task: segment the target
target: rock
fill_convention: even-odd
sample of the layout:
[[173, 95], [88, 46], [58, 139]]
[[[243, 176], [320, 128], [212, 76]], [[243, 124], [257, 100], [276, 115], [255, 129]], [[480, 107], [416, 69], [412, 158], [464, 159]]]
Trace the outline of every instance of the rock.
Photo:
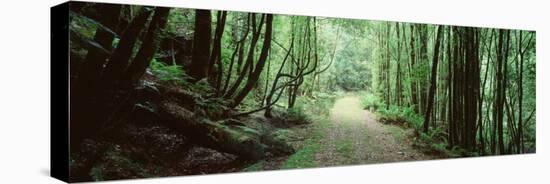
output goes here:
[[155, 85], [155, 83], [144, 80], [142, 80], [140, 85], [134, 89], [137, 94], [137, 102], [143, 102], [147, 101], [152, 103], [156, 103], [160, 102], [161, 96], [161, 94], [159, 90]]
[[130, 122], [137, 124], [145, 124], [154, 122], [158, 120], [159, 119], [159, 115], [157, 111], [157, 106], [149, 102], [145, 102], [143, 103], [138, 103], [133, 106], [134, 110], [133, 110]]

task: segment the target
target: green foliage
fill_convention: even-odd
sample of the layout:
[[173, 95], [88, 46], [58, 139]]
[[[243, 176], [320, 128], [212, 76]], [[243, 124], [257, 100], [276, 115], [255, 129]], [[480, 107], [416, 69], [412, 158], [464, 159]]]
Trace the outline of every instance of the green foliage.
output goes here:
[[316, 99], [311, 102], [310, 104], [312, 104], [307, 107], [311, 109], [311, 113], [315, 115], [324, 114], [329, 114], [329, 112], [333, 105], [336, 99], [339, 95], [344, 95], [342, 94], [334, 94], [330, 93], [318, 92], [319, 93], [315, 93]]
[[361, 105], [366, 109], [377, 109], [384, 106], [381, 99], [378, 96], [371, 93], [366, 93], [362, 95], [361, 100]]
[[183, 84], [191, 78], [187, 75], [185, 73], [179, 65], [168, 65], [162, 62], [157, 61], [154, 57], [152, 61], [151, 60], [150, 68], [153, 74], [157, 77], [162, 81], [164, 81], [182, 85]]
[[385, 128], [392, 136], [396, 141], [401, 142], [405, 141], [407, 135], [406, 134], [406, 130], [401, 127], [390, 125], [386, 125]]
[[284, 164], [282, 168], [284, 169], [303, 168], [307, 168], [316, 167], [317, 165], [315, 162], [315, 154], [320, 150], [321, 146], [319, 143], [310, 143], [305, 146], [294, 154], [290, 156]]
[[310, 120], [304, 109], [305, 106], [303, 102], [297, 101], [294, 107], [288, 109], [287, 112], [287, 118], [291, 121], [296, 123], [297, 124], [301, 124], [305, 123], [310, 122]]
[[281, 168], [285, 169], [298, 168], [308, 168], [315, 167], [318, 165], [315, 161], [316, 154], [320, 151], [322, 145], [320, 141], [323, 140], [326, 131], [332, 127], [328, 118], [328, 113], [316, 114], [315, 113], [316, 110], [311, 107], [324, 107], [329, 108], [333, 106], [335, 96], [327, 96], [326, 98], [322, 98], [309, 104], [308, 108], [304, 109], [309, 116], [310, 119], [315, 122], [312, 126], [310, 132], [309, 136], [303, 144], [303, 147], [299, 148], [296, 153], [290, 156]]
[[455, 146], [449, 149], [449, 145], [447, 141], [447, 135], [442, 127], [430, 127], [427, 133], [421, 132], [419, 134], [418, 139], [416, 139], [414, 145], [428, 153], [449, 157], [472, 156], [477, 155], [477, 153], [469, 152], [463, 149], [458, 146]]
[[70, 14], [70, 18], [71, 16], [72, 20], [69, 26], [71, 30], [80, 33], [80, 35], [89, 40], [92, 40], [98, 27], [102, 25], [98, 23], [98, 22], [94, 20], [80, 14], [71, 11]]
[[244, 172], [251, 172], [264, 170], [263, 169], [265, 163], [265, 161], [261, 161], [259, 162], [258, 162], [247, 167], [242, 170]]
[[420, 130], [423, 122], [423, 117], [420, 115], [415, 113], [413, 109], [409, 107], [401, 107], [393, 105], [392, 105], [388, 108], [390, 109], [380, 108], [376, 111], [381, 121], [388, 123], [400, 125], [408, 127], [413, 127], [417, 130]]
[[289, 142], [296, 138], [296, 134], [291, 130], [285, 129], [275, 129], [270, 135], [276, 140], [281, 140], [284, 142]]
[[135, 178], [154, 177], [154, 170], [150, 170], [145, 168], [143, 164], [134, 159], [132, 159], [121, 150], [121, 148], [115, 145], [109, 147], [102, 157], [100, 164], [96, 165], [92, 167], [89, 174], [94, 181], [99, 181], [122, 178]]
[[93, 167], [90, 172], [90, 177], [91, 175], [92, 180], [97, 181], [104, 181], [105, 179], [104, 180], [104, 175], [103, 170], [99, 167]]
[[290, 156], [286, 161], [281, 168], [285, 169], [302, 168], [308, 168], [315, 167], [318, 165], [315, 161], [316, 154], [321, 150], [321, 144], [319, 141], [325, 136], [324, 131], [328, 129], [330, 122], [326, 119], [319, 119], [313, 126], [314, 126], [310, 136], [304, 143], [302, 148], [298, 149], [296, 153]]
[[[419, 135], [415, 142], [416, 146], [422, 149], [426, 152], [453, 157], [467, 154], [463, 150], [456, 147], [449, 150], [446, 133], [444, 129], [440, 127], [435, 127], [437, 128], [430, 127], [427, 133], [422, 132], [423, 116], [415, 113], [413, 108], [409, 107], [402, 107], [394, 105], [390, 105], [388, 110], [384, 107], [387, 106], [382, 102], [381, 98], [373, 94], [362, 94], [362, 106], [369, 109], [375, 110], [378, 116], [379, 120], [385, 123], [408, 127], [413, 127]], [[393, 128], [387, 128], [397, 141], [398, 140], [402, 139], [403, 134], [402, 132], [398, 132]]]
[[198, 111], [203, 115], [207, 117], [214, 118], [214, 119], [220, 116], [224, 111], [228, 110], [227, 103], [224, 98], [220, 97], [213, 97], [205, 98], [201, 97], [199, 98], [195, 98], [195, 104], [199, 107], [200, 107], [201, 111]]
[[354, 147], [353, 144], [354, 140], [341, 140], [341, 141], [337, 143], [336, 148], [337, 153], [347, 160], [351, 159], [354, 151]]
[[152, 72], [159, 80], [172, 84], [178, 85], [189, 91], [194, 98], [195, 104], [199, 107], [198, 112], [202, 115], [210, 117], [217, 117], [223, 112], [228, 109], [227, 106], [227, 102], [224, 98], [220, 97], [212, 97], [215, 90], [211, 86], [206, 80], [201, 80], [195, 83], [191, 83], [192, 77], [188, 76], [182, 68], [178, 65], [170, 65], [160, 62], [155, 59], [153, 59], [151, 63], [150, 68]]

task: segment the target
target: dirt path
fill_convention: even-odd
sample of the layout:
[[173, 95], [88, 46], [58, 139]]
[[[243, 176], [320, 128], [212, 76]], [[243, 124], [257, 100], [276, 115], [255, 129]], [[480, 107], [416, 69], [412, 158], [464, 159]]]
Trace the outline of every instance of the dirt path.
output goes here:
[[360, 107], [360, 99], [356, 96], [347, 96], [337, 100], [331, 110], [330, 119], [331, 117], [330, 127], [326, 129], [326, 134], [321, 142], [321, 150], [314, 156], [318, 166], [331, 166], [353, 164], [384, 163], [390, 162], [416, 160], [422, 160], [432, 158], [413, 148], [410, 138], [411, 130], [405, 130], [397, 126], [383, 124], [377, 121], [374, 114]]

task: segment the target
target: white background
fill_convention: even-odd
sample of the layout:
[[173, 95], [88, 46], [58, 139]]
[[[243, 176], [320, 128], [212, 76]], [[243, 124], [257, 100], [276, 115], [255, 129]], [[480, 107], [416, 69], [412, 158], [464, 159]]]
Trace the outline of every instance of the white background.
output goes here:
[[[328, 1], [310, 0], [139, 0], [100, 0], [104, 2], [113, 2], [197, 8], [220, 9], [277, 13], [385, 20], [506, 28], [537, 30], [537, 153], [529, 155], [458, 159], [330, 168], [261, 172], [242, 174], [222, 174], [216, 175], [118, 181], [113, 183], [198, 183], [202, 184], [241, 183], [320, 183], [462, 183], [549, 183], [550, 155], [548, 115], [549, 73], [549, 42], [550, 6], [543, 0], [457, 0], [453, 1], [433, 0], [377, 0], [370, 2], [363, 0], [334, 0]], [[0, 12], [0, 177], [0, 183], [63, 183], [55, 179], [49, 177], [50, 84], [49, 29], [49, 7], [62, 3], [62, 0], [37, 0], [33, 1], [13, 0], [3, 0]]]

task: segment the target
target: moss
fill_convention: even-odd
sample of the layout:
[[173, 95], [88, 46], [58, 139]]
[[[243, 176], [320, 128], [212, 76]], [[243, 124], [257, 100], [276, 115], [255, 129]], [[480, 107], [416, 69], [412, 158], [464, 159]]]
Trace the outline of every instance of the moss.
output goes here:
[[251, 172], [264, 170], [263, 169], [265, 163], [265, 161], [261, 161], [259, 162], [258, 162], [247, 167], [242, 170], [244, 172]]
[[106, 151], [103, 157], [101, 164], [95, 165], [91, 170], [89, 174], [94, 181], [99, 181], [116, 179], [125, 178], [141, 178], [154, 177], [155, 175], [153, 174], [141, 164], [123, 154], [118, 147], [114, 146], [114, 147]]
[[351, 159], [352, 158], [352, 154], [354, 150], [351, 140], [344, 140], [340, 142], [339, 142], [336, 147], [336, 151], [343, 157], [347, 160]]
[[90, 172], [90, 177], [91, 175], [92, 180], [97, 181], [101, 181], [105, 180], [104, 177], [103, 169], [101, 167], [97, 166], [95, 167], [93, 167]]
[[286, 129], [278, 129], [274, 131], [271, 134], [275, 140], [280, 140], [286, 142], [292, 141], [296, 136], [294, 132], [290, 130]]
[[295, 153], [288, 158], [281, 168], [283, 169], [306, 168], [317, 167], [316, 158], [315, 159], [316, 154], [321, 150], [321, 143], [318, 141], [322, 140], [325, 135], [324, 133], [330, 126], [330, 125], [327, 119], [323, 117], [324, 118], [318, 117], [315, 121], [319, 123], [314, 124], [313, 130], [309, 138], [305, 141], [304, 146]]
[[320, 145], [321, 144], [317, 143], [312, 144], [306, 143], [306, 146], [299, 150], [294, 154], [289, 157], [282, 167], [284, 169], [303, 168], [307, 168], [316, 167], [317, 165], [315, 161], [315, 155], [320, 149]]

